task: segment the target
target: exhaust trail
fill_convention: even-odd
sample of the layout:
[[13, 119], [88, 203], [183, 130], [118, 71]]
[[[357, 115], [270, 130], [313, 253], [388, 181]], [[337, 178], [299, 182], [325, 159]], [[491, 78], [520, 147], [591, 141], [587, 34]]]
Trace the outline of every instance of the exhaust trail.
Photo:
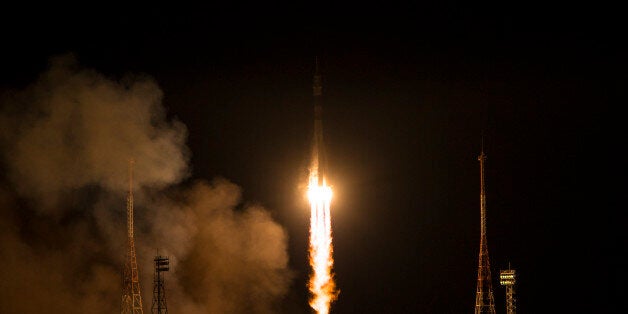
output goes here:
[[319, 314], [329, 314], [330, 303], [337, 299], [338, 293], [332, 272], [333, 264], [333, 256], [330, 206], [333, 193], [331, 188], [326, 181], [326, 160], [323, 142], [321, 97], [322, 93], [322, 82], [317, 59], [313, 85], [314, 107], [314, 133], [312, 155], [308, 187], [308, 198], [311, 206], [310, 229], [309, 260], [312, 270], [308, 285], [311, 295], [309, 302], [310, 306]]

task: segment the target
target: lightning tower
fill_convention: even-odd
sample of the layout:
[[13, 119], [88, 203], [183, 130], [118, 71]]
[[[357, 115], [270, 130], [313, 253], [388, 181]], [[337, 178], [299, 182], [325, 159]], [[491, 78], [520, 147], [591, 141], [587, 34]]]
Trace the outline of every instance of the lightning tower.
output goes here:
[[327, 169], [325, 152], [323, 143], [321, 98], [322, 94], [322, 82], [317, 59], [313, 83], [314, 109], [314, 134], [312, 146], [312, 155], [308, 187], [308, 196], [311, 208], [310, 227], [309, 261], [312, 268], [312, 272], [308, 284], [311, 295], [309, 302], [310, 306], [319, 314], [327, 314], [331, 303], [336, 299], [338, 294], [333, 277], [332, 270], [333, 263], [332, 250], [331, 216], [330, 205], [333, 191], [326, 181], [326, 173]]
[[509, 268], [506, 270], [500, 270], [500, 284], [506, 287], [506, 314], [516, 314], [516, 307], [514, 294], [515, 294], [514, 288], [515, 282], [515, 270], [511, 268], [509, 263]]
[[479, 258], [475, 308], [475, 314], [487, 313], [492, 314], [496, 314], [495, 310], [494, 299], [491, 282], [491, 278], [489, 258], [486, 233], [486, 202], [485, 187], [484, 164], [486, 157], [482, 146], [482, 150], [478, 159], [480, 163], [481, 191], [480, 190], [481, 228], [481, 232]]
[[154, 267], [155, 265], [154, 276], [153, 298], [152, 305], [152, 314], [166, 314], [168, 313], [165, 295], [164, 279], [161, 273], [169, 270], [169, 258], [162, 256], [156, 256], [154, 259]]
[[129, 190], [126, 203], [127, 215], [127, 255], [123, 277], [123, 290], [121, 312], [123, 314], [143, 314], [143, 308], [140, 290], [139, 278], [134, 240], [133, 221], [134, 214], [133, 201], [133, 167], [134, 161], [130, 159], [129, 166]]

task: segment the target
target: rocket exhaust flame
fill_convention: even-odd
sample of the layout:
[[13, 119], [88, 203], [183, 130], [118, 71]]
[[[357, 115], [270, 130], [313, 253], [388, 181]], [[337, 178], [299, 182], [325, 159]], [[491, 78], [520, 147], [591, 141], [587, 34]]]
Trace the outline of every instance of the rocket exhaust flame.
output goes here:
[[308, 196], [311, 207], [310, 232], [310, 264], [312, 268], [312, 272], [308, 286], [312, 295], [309, 304], [314, 309], [320, 314], [328, 314], [330, 303], [336, 299], [337, 293], [331, 270], [333, 265], [331, 227], [330, 204], [332, 196], [332, 191], [323, 178], [323, 184], [318, 186], [318, 176], [314, 174], [309, 177]]
[[323, 143], [322, 128], [322, 108], [319, 100], [322, 93], [321, 78], [319, 74], [317, 61], [313, 87], [315, 103], [314, 109], [315, 115], [313, 150], [307, 194], [311, 207], [310, 230], [309, 261], [312, 268], [312, 272], [307, 286], [312, 294], [309, 302], [310, 306], [319, 314], [327, 314], [331, 303], [336, 299], [338, 294], [332, 273], [333, 260], [332, 255], [332, 247], [331, 224], [330, 205], [332, 197], [332, 188], [327, 185], [325, 175], [326, 166]]

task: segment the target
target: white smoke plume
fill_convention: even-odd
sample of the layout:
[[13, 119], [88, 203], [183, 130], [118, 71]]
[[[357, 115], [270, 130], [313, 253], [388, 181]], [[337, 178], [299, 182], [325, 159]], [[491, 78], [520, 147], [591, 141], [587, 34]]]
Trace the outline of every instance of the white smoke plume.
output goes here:
[[287, 235], [283, 227], [274, 221], [268, 211], [257, 205], [242, 205], [240, 187], [224, 179], [183, 183], [190, 175], [186, 127], [175, 119], [168, 119], [161, 101], [162, 93], [155, 81], [146, 75], [130, 75], [116, 80], [80, 66], [72, 54], [51, 58], [49, 69], [32, 85], [23, 90], [5, 92], [0, 104], [0, 171], [0, 270], [0, 313], [114, 313], [120, 310], [122, 287], [122, 269], [126, 252], [125, 194], [128, 188], [128, 159], [134, 158], [135, 214], [135, 236], [145, 313], [150, 312], [152, 297], [153, 258], [156, 254], [170, 256], [172, 270], [166, 274], [166, 297], [170, 313], [277, 313], [293, 277], [288, 266]]

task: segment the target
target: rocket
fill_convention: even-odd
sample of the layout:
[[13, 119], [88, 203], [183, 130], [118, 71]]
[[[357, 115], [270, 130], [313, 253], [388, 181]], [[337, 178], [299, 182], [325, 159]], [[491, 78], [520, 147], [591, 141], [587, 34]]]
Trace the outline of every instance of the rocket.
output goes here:
[[319, 68], [318, 59], [316, 57], [315, 70], [313, 78], [313, 94], [314, 116], [314, 129], [312, 157], [311, 173], [311, 177], [315, 178], [316, 183], [320, 186], [324, 183], [327, 167], [323, 140], [322, 117], [322, 79]]
[[310, 264], [312, 268], [312, 273], [308, 286], [312, 295], [309, 304], [318, 314], [329, 314], [329, 304], [336, 299], [338, 293], [333, 279], [332, 268], [333, 267], [330, 204], [333, 191], [326, 181], [327, 163], [323, 139], [322, 118], [322, 82], [318, 62], [316, 58], [316, 62], [313, 85], [314, 125], [313, 132], [312, 155], [308, 191], [311, 208], [310, 227]]

